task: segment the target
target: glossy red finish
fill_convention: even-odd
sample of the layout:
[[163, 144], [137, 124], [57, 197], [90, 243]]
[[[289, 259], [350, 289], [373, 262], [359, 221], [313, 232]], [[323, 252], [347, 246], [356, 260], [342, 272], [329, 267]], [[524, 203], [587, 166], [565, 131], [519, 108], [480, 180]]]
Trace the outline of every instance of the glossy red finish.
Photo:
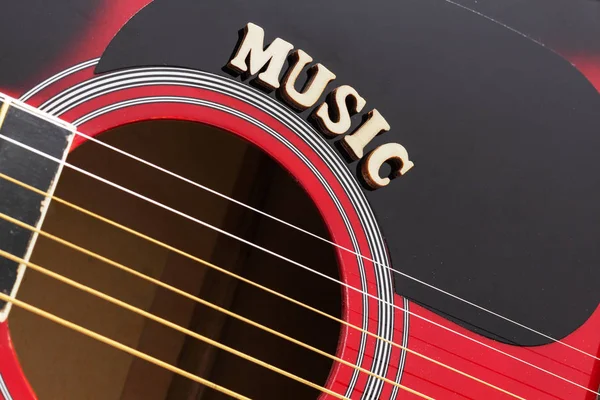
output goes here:
[[0, 399], [7, 400], [34, 399], [35, 395], [32, 389], [26, 379], [19, 364], [9, 333], [8, 322], [0, 323]]

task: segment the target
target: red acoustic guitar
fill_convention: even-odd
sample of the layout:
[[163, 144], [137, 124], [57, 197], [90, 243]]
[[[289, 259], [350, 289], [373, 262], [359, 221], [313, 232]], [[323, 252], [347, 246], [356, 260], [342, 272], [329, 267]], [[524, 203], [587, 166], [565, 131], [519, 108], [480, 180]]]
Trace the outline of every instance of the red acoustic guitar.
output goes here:
[[502, 2], [457, 0], [293, 1], [91, 0], [40, 2], [25, 0], [0, 7], [0, 399], [187, 399], [538, 399], [597, 400], [600, 383], [600, 175], [597, 168], [600, 144], [600, 2], [579, 0], [511, 1]]

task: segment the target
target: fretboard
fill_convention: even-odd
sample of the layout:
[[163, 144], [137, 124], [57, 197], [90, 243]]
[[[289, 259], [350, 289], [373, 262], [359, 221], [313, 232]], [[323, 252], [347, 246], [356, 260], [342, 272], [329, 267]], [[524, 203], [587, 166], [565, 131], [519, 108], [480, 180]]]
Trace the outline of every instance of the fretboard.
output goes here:
[[[66, 124], [61, 123], [21, 103], [0, 94], [0, 172], [21, 182], [39, 189], [48, 194], [42, 195], [0, 178], [0, 212], [25, 223], [40, 228], [62, 168], [62, 164], [31, 151], [20, 144], [30, 147], [64, 162], [73, 137], [73, 128]], [[28, 262], [38, 234], [0, 219], [0, 248]], [[0, 291], [15, 297], [26, 267], [5, 258], [0, 258]], [[6, 318], [11, 305], [0, 302], [0, 322]]]

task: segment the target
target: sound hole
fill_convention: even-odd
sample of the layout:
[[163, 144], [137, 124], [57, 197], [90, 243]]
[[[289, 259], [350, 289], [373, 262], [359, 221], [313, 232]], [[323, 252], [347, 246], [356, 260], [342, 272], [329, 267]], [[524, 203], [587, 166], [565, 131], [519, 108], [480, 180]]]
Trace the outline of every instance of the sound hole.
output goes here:
[[[209, 126], [181, 121], [145, 121], [108, 131], [99, 138], [111, 144], [326, 238], [328, 233], [313, 202], [291, 176], [262, 151], [231, 134]], [[334, 355], [341, 328], [334, 322], [192, 260], [53, 201], [43, 226], [44, 230]], [[14, 307], [9, 319], [11, 333], [23, 370], [40, 399], [220, 399], [229, 397]], [[27, 271], [18, 298], [251, 398], [266, 399], [315, 399], [320, 392], [285, 377], [33, 271]], [[182, 250], [337, 317], [341, 314], [340, 286], [314, 274], [67, 168], [63, 171], [56, 195]], [[31, 261], [320, 385], [325, 385], [333, 361], [126, 273], [40, 235]], [[338, 279], [337, 261], [332, 246], [127, 158], [91, 142], [83, 144], [68, 157], [71, 163]]]

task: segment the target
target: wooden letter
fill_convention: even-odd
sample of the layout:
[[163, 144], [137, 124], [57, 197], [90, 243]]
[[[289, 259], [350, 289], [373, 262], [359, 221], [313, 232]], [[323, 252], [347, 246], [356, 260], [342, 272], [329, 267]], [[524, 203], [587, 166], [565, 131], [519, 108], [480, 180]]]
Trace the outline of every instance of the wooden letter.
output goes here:
[[342, 143], [350, 156], [354, 159], [359, 159], [363, 157], [364, 153], [364, 149], [369, 142], [378, 134], [383, 131], [385, 132], [390, 130], [390, 126], [380, 113], [375, 109], [368, 113], [368, 119], [352, 134], [344, 138]]
[[396, 170], [392, 171], [393, 176], [403, 175], [413, 167], [414, 163], [410, 161], [406, 149], [401, 145], [397, 143], [388, 143], [378, 147], [372, 152], [368, 156], [362, 166], [362, 175], [369, 186], [374, 189], [380, 188], [389, 184], [390, 180], [388, 177], [381, 178], [379, 174], [380, 167], [387, 161], [392, 161]]
[[[268, 63], [267, 69], [258, 75], [257, 80], [266, 86], [271, 89], [279, 88], [279, 76], [289, 52], [293, 49], [293, 45], [277, 37], [265, 50], [264, 45], [264, 30], [260, 27], [252, 23], [248, 23], [245, 28], [244, 37], [234, 57], [227, 65], [239, 73], [248, 71], [252, 75], [256, 74]], [[245, 63], [248, 58], [248, 65]]]
[[[354, 88], [347, 85], [344, 85], [339, 87], [332, 92], [336, 108], [336, 112], [339, 116], [337, 122], [332, 121], [329, 115], [329, 107], [327, 102], [324, 103], [316, 109], [315, 116], [317, 121], [323, 132], [332, 136], [343, 134], [350, 128], [351, 124], [350, 112], [355, 113], [360, 112], [366, 104], [366, 100], [359, 95]], [[346, 101], [349, 96], [355, 99], [355, 106], [353, 110], [350, 110], [347, 106]]]
[[300, 110], [304, 110], [313, 106], [319, 99], [329, 82], [337, 78], [334, 74], [321, 64], [317, 64], [308, 70], [312, 75], [306, 84], [302, 93], [298, 92], [295, 87], [299, 75], [305, 66], [314, 60], [309, 55], [302, 50], [297, 50], [292, 54], [296, 61], [287, 74], [283, 81], [283, 87], [281, 93], [284, 99], [294, 107]]

